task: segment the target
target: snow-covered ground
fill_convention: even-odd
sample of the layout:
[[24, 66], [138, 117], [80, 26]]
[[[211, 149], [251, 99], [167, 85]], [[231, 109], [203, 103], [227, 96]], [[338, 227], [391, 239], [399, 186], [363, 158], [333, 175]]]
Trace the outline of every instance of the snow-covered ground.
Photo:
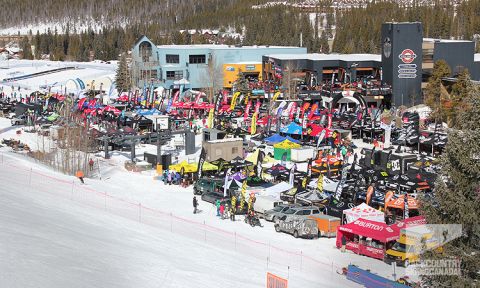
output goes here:
[[[253, 228], [244, 223], [242, 215], [234, 222], [216, 218], [213, 205], [200, 201], [201, 214], [192, 214], [192, 187], [165, 186], [162, 182], [153, 179], [154, 172], [134, 173], [125, 170], [122, 163], [129, 158], [129, 152], [114, 152], [111, 159], [105, 160], [99, 157], [101, 179], [86, 179], [86, 185], [80, 185], [74, 177], [57, 173], [26, 157], [12, 152], [10, 148], [4, 146], [1, 150], [0, 178], [2, 182], [1, 225], [8, 228], [0, 232], [0, 243], [7, 243], [7, 249], [0, 249], [2, 259], [8, 259], [8, 269], [0, 269], [0, 279], [7, 279], [8, 287], [83, 287], [94, 281], [102, 287], [192, 287], [193, 282], [198, 287], [260, 287], [264, 285], [267, 271], [289, 279], [290, 287], [353, 287], [357, 285], [336, 274], [340, 269], [351, 263], [392, 279], [392, 268], [381, 261], [347, 252], [342, 254], [335, 246], [335, 239], [318, 239], [314, 240], [296, 239], [290, 235], [275, 232], [272, 223], [262, 221], [263, 228], [257, 227]], [[17, 138], [34, 149], [38, 134], [28, 133], [15, 134], [19, 128], [10, 129], [8, 120], [0, 119], [0, 138]], [[14, 286], [12, 282], [26, 272], [33, 275], [33, 284], [26, 278]], [[137, 146], [137, 155], [141, 155], [141, 151], [154, 149], [149, 145]], [[403, 275], [403, 269], [397, 268], [397, 275]], [[187, 157], [181, 154], [179, 161]], [[83, 281], [83, 286], [77, 283]]]
[[[87, 86], [93, 79], [96, 89], [100, 89], [100, 83], [103, 83], [102, 89], [108, 92], [113, 80], [114, 82], [117, 66], [117, 61], [111, 61], [109, 64], [98, 61], [92, 62], [67, 62], [40, 60], [5, 60], [0, 62], [0, 86], [3, 86], [4, 91], [9, 95], [12, 91], [11, 87], [14, 87], [18, 97], [39, 90], [41, 86], [46, 86], [51, 87], [51, 92], [64, 91], [67, 86], [67, 92], [74, 93], [78, 92], [75, 83], [70, 80], [80, 78]], [[27, 75], [35, 73], [47, 71], [64, 67], [76, 67], [72, 70], [68, 70], [11, 82], [2, 82], [3, 79]], [[20, 91], [17, 90], [20, 86]]]

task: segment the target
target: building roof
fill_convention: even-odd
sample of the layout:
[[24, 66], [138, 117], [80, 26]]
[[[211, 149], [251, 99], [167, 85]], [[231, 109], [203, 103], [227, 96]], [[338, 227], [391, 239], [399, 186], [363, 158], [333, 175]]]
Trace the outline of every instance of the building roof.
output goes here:
[[471, 42], [473, 41], [467, 40], [455, 40], [447, 39], [429, 38], [423, 38], [424, 43], [425, 42], [429, 42], [434, 43], [434, 42], [449, 43], [464, 43]]
[[224, 65], [234, 65], [232, 64], [241, 65], [258, 65], [263, 63], [260, 61], [241, 61], [239, 62], [234, 62], [224, 63]]
[[330, 60], [349, 61], [372, 61], [381, 62], [381, 54], [324, 54], [313, 53], [309, 54], [270, 54], [265, 56], [281, 60], [308, 60], [319, 61], [323, 60], [326, 61]]
[[301, 48], [305, 49], [304, 47], [286, 46], [256, 46], [258, 45], [252, 46], [243, 46], [227, 45], [221, 44], [223, 45], [213, 44], [193, 44], [191, 45], [160, 45], [156, 46], [159, 48], [174, 49], [213, 49], [217, 50], [230, 49], [240, 49], [244, 50], [251, 49], [257, 49], [261, 48], [266, 49], [266, 48], [271, 49], [292, 49]]

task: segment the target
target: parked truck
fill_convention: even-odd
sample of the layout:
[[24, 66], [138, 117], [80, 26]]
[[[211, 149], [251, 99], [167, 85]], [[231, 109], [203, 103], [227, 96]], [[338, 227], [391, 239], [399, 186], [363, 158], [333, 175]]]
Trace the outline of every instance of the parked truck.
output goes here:
[[288, 219], [284, 214], [284, 216], [276, 220], [275, 224], [275, 228], [276, 232], [285, 232], [291, 234], [296, 238], [300, 237], [307, 238], [316, 238], [318, 234], [318, 230], [316, 222], [312, 219], [307, 218], [299, 219]]
[[254, 207], [255, 212], [264, 215], [266, 211], [270, 210], [281, 204], [285, 203], [281, 200], [271, 196], [256, 196], [256, 199]]
[[389, 264], [396, 262], [397, 264], [405, 267], [418, 261], [421, 254], [427, 250], [437, 248], [439, 243], [433, 233], [423, 226], [417, 226], [406, 229], [401, 229], [400, 234], [400, 238], [393, 244], [391, 248], [386, 251], [385, 262]]

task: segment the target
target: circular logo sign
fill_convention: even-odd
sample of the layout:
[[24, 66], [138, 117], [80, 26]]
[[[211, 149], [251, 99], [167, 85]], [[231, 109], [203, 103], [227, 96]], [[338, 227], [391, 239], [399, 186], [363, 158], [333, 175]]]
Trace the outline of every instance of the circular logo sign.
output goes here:
[[413, 51], [414, 50], [408, 49], [404, 49], [399, 56], [400, 59], [403, 63], [408, 64], [413, 62], [417, 56]]
[[384, 39], [383, 48], [384, 57], [389, 58], [391, 54], [391, 47], [392, 49], [391, 41], [389, 37], [387, 37]]

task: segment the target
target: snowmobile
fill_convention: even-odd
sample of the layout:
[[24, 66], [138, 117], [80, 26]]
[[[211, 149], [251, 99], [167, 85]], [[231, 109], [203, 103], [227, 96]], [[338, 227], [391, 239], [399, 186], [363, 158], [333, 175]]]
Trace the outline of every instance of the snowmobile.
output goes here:
[[244, 220], [245, 222], [253, 227], [258, 226], [263, 227], [260, 222], [260, 221], [259, 217], [255, 214], [251, 213], [246, 215]]

